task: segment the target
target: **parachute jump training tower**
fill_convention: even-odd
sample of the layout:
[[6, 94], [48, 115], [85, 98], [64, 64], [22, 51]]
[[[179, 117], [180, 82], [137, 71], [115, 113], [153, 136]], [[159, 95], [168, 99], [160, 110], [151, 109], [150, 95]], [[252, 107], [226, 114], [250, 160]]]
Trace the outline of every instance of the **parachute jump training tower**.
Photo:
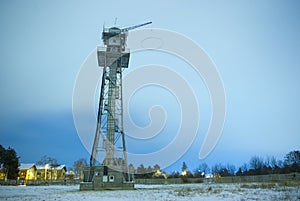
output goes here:
[[[80, 190], [107, 190], [134, 189], [134, 181], [133, 172], [129, 170], [128, 166], [125, 139], [123, 119], [123, 105], [122, 82], [122, 72], [124, 68], [128, 68], [130, 55], [130, 51], [126, 46], [128, 31], [146, 25], [153, 23], [151, 22], [141, 24], [121, 29], [117, 27], [103, 28], [102, 36], [103, 46], [97, 47], [98, 66], [103, 68], [101, 83], [97, 123], [93, 145], [91, 153], [89, 166], [85, 167], [83, 171], [83, 180], [80, 184]], [[99, 157], [100, 153], [104, 153], [104, 157], [102, 161]], [[96, 165], [97, 160], [100, 164]]]

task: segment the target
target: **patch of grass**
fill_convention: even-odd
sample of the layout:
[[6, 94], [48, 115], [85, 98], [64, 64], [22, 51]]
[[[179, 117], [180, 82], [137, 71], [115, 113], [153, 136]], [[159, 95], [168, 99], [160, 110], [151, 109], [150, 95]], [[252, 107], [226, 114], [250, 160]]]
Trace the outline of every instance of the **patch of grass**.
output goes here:
[[203, 183], [203, 179], [198, 179], [194, 182], [197, 183]]
[[212, 192], [212, 193], [217, 194], [218, 194], [222, 191], [219, 189], [214, 189]]
[[248, 188], [255, 189], [260, 188], [265, 189], [274, 188], [278, 186], [289, 187], [300, 187], [300, 181], [283, 181], [273, 180], [275, 181], [255, 183], [247, 182], [240, 184], [240, 187], [243, 188]]
[[181, 197], [188, 196], [189, 196], [192, 191], [193, 190], [189, 187], [185, 188], [179, 189], [174, 190], [175, 194], [176, 192], [178, 196], [183, 196]]
[[276, 184], [272, 183], [263, 183], [259, 185], [259, 188], [264, 189], [270, 189], [276, 187]]
[[219, 194], [221, 191], [222, 190], [215, 188], [217, 189], [213, 189], [210, 185], [207, 189], [207, 192], [215, 194]]
[[233, 193], [241, 193], [246, 191], [240, 188], [236, 188], [238, 189], [231, 189], [227, 190], [228, 192]]
[[252, 184], [244, 184], [240, 185], [240, 188], [257, 189], [271, 189], [276, 187], [276, 184], [274, 183], [254, 183]]
[[244, 184], [240, 185], [240, 188], [242, 188], [255, 189], [259, 187], [255, 184]]
[[278, 181], [274, 183], [278, 184], [279, 186], [292, 187], [299, 187], [300, 185], [300, 181]]

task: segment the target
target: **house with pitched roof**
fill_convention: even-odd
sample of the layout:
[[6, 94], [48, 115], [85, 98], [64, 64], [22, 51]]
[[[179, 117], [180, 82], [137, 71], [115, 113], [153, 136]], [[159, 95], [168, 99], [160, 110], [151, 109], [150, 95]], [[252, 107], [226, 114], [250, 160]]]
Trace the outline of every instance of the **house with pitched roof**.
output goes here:
[[26, 180], [24, 181], [31, 180], [36, 180], [37, 169], [35, 164], [33, 163], [21, 163], [19, 167], [19, 179], [22, 180]]
[[[36, 165], [33, 163], [21, 163], [19, 167], [18, 179], [21, 180], [26, 181], [24, 182], [31, 180], [63, 180], [67, 178], [67, 170], [66, 165], [64, 165], [52, 166], [48, 164], [44, 165]], [[0, 165], [0, 180], [7, 180], [7, 171]]]
[[67, 168], [66, 170], [66, 165], [52, 166], [48, 164], [41, 166], [36, 166], [37, 168], [37, 180], [62, 180], [66, 178], [66, 174]]
[[60, 165], [51, 169], [52, 176], [51, 176], [53, 180], [62, 180], [66, 178], [66, 174], [67, 170], [65, 165]]

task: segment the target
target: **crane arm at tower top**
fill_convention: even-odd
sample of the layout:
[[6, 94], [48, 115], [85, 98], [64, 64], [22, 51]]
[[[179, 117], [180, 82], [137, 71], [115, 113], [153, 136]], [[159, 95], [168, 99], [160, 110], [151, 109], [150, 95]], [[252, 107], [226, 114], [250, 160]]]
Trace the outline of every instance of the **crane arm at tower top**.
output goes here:
[[153, 23], [151, 22], [148, 22], [141, 24], [129, 27], [121, 29], [121, 32], [128, 32], [130, 30], [141, 27], [142, 26], [144, 26]]
[[144, 26], [153, 23], [151, 22], [148, 22], [141, 24], [129, 27], [128, 27], [121, 29], [117, 27], [105, 28], [103, 28], [102, 36], [102, 40], [106, 41], [103, 43], [106, 45], [107, 42], [109, 38], [113, 37], [120, 34], [123, 34], [129, 31], [130, 30]]

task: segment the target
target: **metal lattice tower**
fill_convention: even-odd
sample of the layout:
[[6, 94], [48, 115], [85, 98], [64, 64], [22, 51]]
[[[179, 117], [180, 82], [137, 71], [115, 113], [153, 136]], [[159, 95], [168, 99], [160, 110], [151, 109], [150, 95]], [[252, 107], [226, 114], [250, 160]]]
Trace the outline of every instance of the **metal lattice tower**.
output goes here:
[[[128, 171], [124, 129], [123, 119], [122, 82], [122, 72], [124, 68], [128, 68], [130, 53], [128, 48], [126, 48], [127, 31], [152, 23], [150, 22], [122, 29], [116, 27], [108, 28], [104, 28], [102, 34], [102, 38], [104, 45], [97, 48], [98, 65], [103, 68], [100, 93], [99, 105], [96, 131], [90, 161], [90, 171], [95, 166], [96, 161], [98, 158], [99, 151], [103, 151], [105, 154], [102, 166], [107, 166], [121, 172], [125, 172]], [[90, 172], [89, 181], [92, 181], [94, 173]], [[128, 174], [128, 180], [130, 180], [129, 173]], [[117, 155], [121, 153], [121, 157]]]

